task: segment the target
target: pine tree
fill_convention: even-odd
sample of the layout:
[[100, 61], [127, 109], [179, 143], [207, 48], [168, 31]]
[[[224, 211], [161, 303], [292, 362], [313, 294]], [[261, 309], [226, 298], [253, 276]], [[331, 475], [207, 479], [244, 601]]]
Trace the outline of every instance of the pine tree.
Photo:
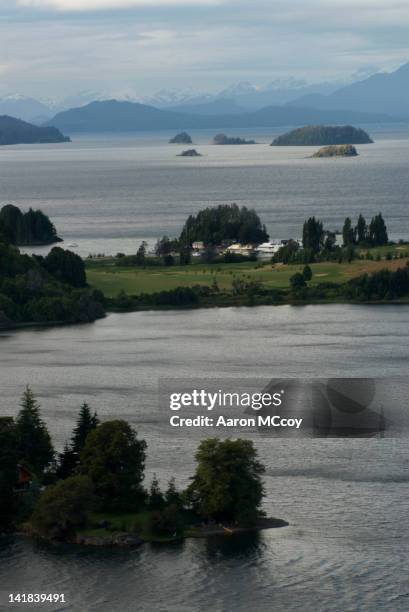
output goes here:
[[360, 214], [358, 220], [355, 230], [356, 236], [356, 240], [358, 244], [364, 243], [367, 239], [368, 238], [367, 233], [367, 228], [366, 221], [362, 214]]
[[179, 509], [182, 505], [181, 497], [179, 493], [176, 488], [174, 476], [169, 481], [167, 489], [165, 495], [166, 505], [176, 505]]
[[25, 463], [39, 475], [40, 475], [53, 459], [54, 451], [49, 433], [45, 424], [40, 417], [40, 407], [28, 385], [23, 394], [21, 404], [21, 409], [16, 420], [16, 430], [18, 442], [18, 453], [19, 461]]
[[56, 475], [58, 479], [63, 479], [67, 478], [71, 476], [75, 473], [78, 462], [78, 455], [74, 453], [70, 445], [67, 442], [64, 446], [63, 452], [58, 455], [58, 460], [57, 464]]
[[383, 218], [381, 212], [371, 220], [369, 228], [369, 240], [373, 246], [380, 246], [384, 245], [388, 243], [388, 236], [386, 226]]
[[343, 245], [346, 246], [353, 245], [355, 241], [355, 233], [352, 224], [351, 220], [348, 216], [345, 220], [342, 232], [343, 240]]
[[78, 455], [82, 450], [84, 448], [86, 439], [89, 433], [96, 428], [99, 423], [100, 422], [95, 411], [92, 415], [89, 405], [85, 401], [81, 406], [75, 429], [74, 427], [71, 443], [71, 450]]
[[159, 510], [163, 508], [164, 504], [164, 497], [160, 489], [159, 481], [155, 472], [152, 480], [149, 495], [149, 510]]

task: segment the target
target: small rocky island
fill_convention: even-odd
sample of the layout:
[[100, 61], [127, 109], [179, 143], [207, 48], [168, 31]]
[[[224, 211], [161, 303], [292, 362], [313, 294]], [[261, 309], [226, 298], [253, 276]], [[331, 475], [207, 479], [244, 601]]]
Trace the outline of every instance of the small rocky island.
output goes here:
[[274, 139], [270, 146], [320, 146], [335, 145], [358, 144], [368, 144], [374, 142], [367, 133], [360, 128], [356, 128], [352, 126], [324, 126], [307, 126], [293, 130]]
[[202, 155], [199, 153], [194, 149], [188, 149], [179, 154], [179, 156], [184, 157], [199, 157]]
[[192, 144], [192, 140], [190, 135], [186, 132], [181, 132], [177, 134], [172, 138], [169, 141], [170, 144]]
[[319, 158], [342, 157], [350, 157], [359, 156], [355, 146], [348, 144], [344, 145], [332, 145], [321, 148], [311, 156], [314, 158]]
[[63, 135], [56, 127], [40, 127], [6, 115], [0, 117], [0, 145], [31, 144], [57, 143], [70, 142], [70, 138]]
[[221, 133], [216, 135], [213, 139], [213, 144], [218, 145], [247, 145], [256, 144], [255, 140], [246, 140], [242, 138], [238, 137], [229, 137]]

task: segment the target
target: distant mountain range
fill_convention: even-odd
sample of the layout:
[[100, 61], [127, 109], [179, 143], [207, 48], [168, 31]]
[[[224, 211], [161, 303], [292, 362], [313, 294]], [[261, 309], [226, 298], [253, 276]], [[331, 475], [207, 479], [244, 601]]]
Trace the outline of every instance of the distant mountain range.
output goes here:
[[180, 131], [192, 129], [231, 128], [250, 128], [313, 124], [330, 124], [351, 123], [358, 124], [394, 121], [389, 116], [381, 114], [373, 114], [349, 111], [325, 111], [308, 108], [297, 108], [289, 106], [266, 107], [257, 111], [237, 114], [203, 115], [159, 109], [143, 104], [113, 100], [93, 102], [85, 106], [68, 110], [58, 114], [45, 125], [55, 126], [69, 134], [77, 132], [142, 131], [165, 130], [173, 129]]
[[301, 106], [325, 110], [339, 110], [346, 109], [364, 112], [383, 113], [402, 118], [409, 118], [409, 63], [406, 63], [393, 73], [379, 73], [371, 76], [363, 81], [357, 82], [337, 90], [329, 95], [316, 94], [304, 95], [293, 100], [291, 104], [297, 107]]
[[84, 91], [60, 101], [40, 100], [19, 95], [13, 95], [0, 98], [0, 114], [6, 114], [39, 124], [49, 120], [58, 113], [71, 109], [89, 105], [91, 102], [115, 99], [119, 101], [133, 102], [163, 110], [198, 115], [238, 115], [260, 110], [267, 107], [290, 106], [331, 111], [354, 111], [389, 115], [399, 120], [409, 118], [409, 62], [392, 73], [378, 73], [347, 85], [338, 83], [325, 83], [311, 84], [292, 78], [279, 79], [261, 87], [245, 81], [230, 86], [215, 94], [194, 92], [189, 90], [181, 91], [163, 90], [150, 97], [140, 97], [133, 91], [106, 92]]

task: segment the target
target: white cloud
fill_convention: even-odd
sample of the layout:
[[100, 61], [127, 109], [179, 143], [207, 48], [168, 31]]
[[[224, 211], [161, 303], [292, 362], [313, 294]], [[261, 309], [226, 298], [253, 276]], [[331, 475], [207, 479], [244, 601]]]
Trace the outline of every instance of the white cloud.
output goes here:
[[212, 6], [221, 4], [224, 0], [17, 0], [17, 4], [24, 7], [45, 8], [53, 8], [62, 11], [86, 11], [140, 7], [146, 8], [174, 6], [188, 6], [193, 8], [196, 5], [208, 5]]

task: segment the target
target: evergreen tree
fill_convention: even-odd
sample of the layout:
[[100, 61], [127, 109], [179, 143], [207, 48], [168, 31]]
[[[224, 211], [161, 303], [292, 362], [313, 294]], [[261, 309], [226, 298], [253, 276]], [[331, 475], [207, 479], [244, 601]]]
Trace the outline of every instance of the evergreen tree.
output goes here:
[[343, 245], [346, 246], [353, 245], [355, 241], [355, 232], [352, 226], [352, 224], [351, 220], [348, 216], [345, 220], [342, 232], [343, 240]]
[[359, 245], [363, 243], [367, 240], [368, 236], [367, 234], [368, 230], [367, 228], [366, 221], [362, 214], [360, 214], [358, 220], [355, 230], [356, 237], [356, 241]]
[[96, 428], [99, 423], [100, 422], [95, 411], [92, 415], [89, 405], [85, 401], [81, 406], [75, 429], [74, 427], [71, 443], [72, 451], [78, 455], [82, 450], [84, 448], [86, 439], [89, 433]]
[[383, 218], [381, 213], [372, 218], [369, 228], [369, 237], [370, 243], [374, 246], [380, 246], [384, 245], [388, 243], [388, 236], [386, 226]]
[[160, 489], [159, 481], [157, 477], [156, 473], [154, 473], [150, 488], [149, 495], [149, 510], [159, 510], [163, 508], [165, 502], [164, 497]]
[[23, 462], [33, 469], [37, 474], [41, 474], [53, 459], [54, 452], [50, 436], [46, 426], [40, 416], [40, 408], [38, 403], [35, 399], [31, 390], [28, 386], [22, 395], [21, 408], [16, 420], [16, 430], [18, 442], [17, 446], [19, 461]]
[[182, 507], [182, 501], [180, 493], [177, 491], [174, 476], [169, 481], [167, 489], [165, 495], [165, 500], [167, 505], [174, 505], [179, 508]]
[[312, 271], [310, 266], [308, 265], [306, 265], [303, 270], [302, 276], [306, 282], [310, 281], [312, 278]]
[[304, 222], [303, 231], [303, 235], [302, 240], [304, 249], [311, 249], [313, 253], [318, 253], [321, 249], [323, 245], [324, 235], [323, 226], [322, 222], [316, 219], [315, 217], [310, 218]]
[[11, 417], [0, 417], [0, 516], [0, 533], [4, 529], [10, 528], [13, 522], [17, 508], [17, 501], [14, 489], [17, 483], [17, 465], [18, 461], [17, 446], [17, 439], [15, 423]]
[[136, 254], [136, 265], [138, 265], [143, 266], [145, 263], [147, 247], [148, 246], [146, 242], [147, 241], [143, 241], [139, 247]]
[[71, 447], [68, 443], [65, 443], [62, 453], [59, 453], [57, 462], [56, 475], [58, 479], [64, 479], [69, 477], [74, 474], [78, 463], [78, 457], [76, 453], [74, 453]]

